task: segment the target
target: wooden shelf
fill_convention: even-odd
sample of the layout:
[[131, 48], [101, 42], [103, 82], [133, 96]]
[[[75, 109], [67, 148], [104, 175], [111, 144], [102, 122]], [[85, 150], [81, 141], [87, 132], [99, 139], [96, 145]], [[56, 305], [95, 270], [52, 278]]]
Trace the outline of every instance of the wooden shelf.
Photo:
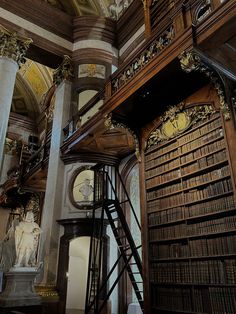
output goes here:
[[156, 310], [161, 311], [160, 313], [164, 312], [165, 313], [177, 313], [182, 314], [180, 313], [187, 314], [209, 314], [206, 312], [201, 312], [193, 311], [189, 311], [174, 309], [168, 309], [160, 307], [154, 307], [156, 306], [152, 307], [152, 309]]
[[189, 152], [192, 152], [204, 146], [212, 143], [219, 140], [219, 139], [223, 139], [225, 137], [222, 135], [218, 137], [207, 142], [197, 146], [185, 152], [183, 152], [182, 151], [181, 156], [191, 153]]
[[[205, 202], [203, 201], [215, 199], [229, 195], [233, 193], [233, 191], [232, 190], [221, 194], [217, 194], [209, 197], [196, 200], [194, 200], [190, 202], [186, 202], [172, 206], [164, 207], [166, 208], [161, 208], [161, 210], [157, 210], [147, 211], [148, 214], [155, 212], [162, 211], [172, 208], [181, 207], [195, 204]], [[148, 203], [152, 201], [155, 201], [155, 199], [151, 200], [149, 200]]]
[[[165, 194], [161, 195], [163, 196], [158, 196], [147, 200], [148, 202], [151, 201], [168, 197], [176, 194], [180, 194], [181, 192], [185, 192], [194, 189], [211, 184], [212, 183], [216, 183], [214, 182], [220, 181], [224, 179], [230, 178], [230, 174], [226, 175], [221, 177], [222, 178], [217, 178], [213, 180], [207, 181], [194, 186], [185, 188], [175, 191]], [[206, 169], [205, 167], [204, 169]], [[203, 169], [202, 171], [204, 171]]]
[[161, 239], [155, 240], [149, 240], [149, 243], [158, 243], [171, 242], [175, 242], [186, 241], [190, 239], [194, 239], [207, 237], [213, 237], [221, 235], [232, 234], [236, 233], [236, 229], [234, 228], [231, 229], [220, 231], [210, 233], [206, 233], [190, 235], [185, 235], [180, 237], [170, 238]]
[[190, 178], [196, 176], [197, 174], [201, 174], [202, 173], [207, 171], [205, 170], [213, 170], [220, 166], [221, 166], [228, 163], [228, 159], [224, 159], [224, 160], [218, 162], [203, 168], [199, 169], [188, 174], [185, 174], [180, 177], [183, 179]]
[[[189, 130], [173, 138], [168, 141], [162, 142], [151, 148], [147, 150], [146, 155], [148, 155], [154, 151], [159, 150], [159, 149], [168, 145], [169, 145], [175, 141], [179, 140], [178, 139], [183, 137], [190, 133], [191, 133], [196, 130], [199, 129], [199, 125], [196, 125]], [[217, 119], [219, 119], [220, 116], [218, 114], [216, 117], [216, 114], [213, 118], [209, 119], [201, 124], [201, 127], [206, 125], [212, 122]]]
[[[236, 293], [236, 235], [236, 201], [234, 197], [234, 180], [232, 176], [231, 162], [229, 158], [225, 135], [224, 125], [220, 114], [217, 113], [181, 134], [163, 143], [156, 145], [146, 153], [146, 189], [147, 215], [148, 249], [150, 274], [150, 295], [154, 296], [159, 293], [162, 297], [160, 304], [157, 298], [152, 300], [151, 309], [161, 313], [175, 313], [198, 314], [216, 313], [214, 309], [220, 309], [217, 313], [221, 313], [223, 307], [212, 304], [212, 298], [219, 298], [222, 305], [226, 304], [231, 293], [227, 289]], [[230, 309], [231, 303], [235, 304], [232, 297], [230, 305], [226, 306]], [[178, 157], [172, 153], [178, 150]], [[164, 148], [165, 152], [157, 150]], [[188, 307], [192, 311], [187, 311]], [[175, 175], [179, 177], [172, 178]]]
[[184, 218], [171, 221], [162, 223], [161, 224], [149, 225], [148, 228], [151, 229], [152, 229], [165, 226], [168, 225], [179, 224], [177, 223], [192, 221], [201, 219], [202, 220], [207, 218], [211, 218], [215, 216], [218, 216], [225, 215], [228, 213], [232, 213], [236, 212], [236, 207], [233, 207], [235, 208], [224, 210], [226, 209], [223, 209], [220, 211], [211, 212], [206, 214], [193, 216], [189, 217], [184, 217]]
[[195, 260], [204, 260], [221, 259], [219, 260], [223, 259], [228, 258], [226, 259], [236, 258], [236, 253], [234, 254], [229, 254], [217, 255], [199, 256], [181, 257], [170, 258], [166, 258], [154, 259], [151, 258], [148, 260], [152, 263], [171, 262], [178, 261]]
[[[174, 166], [174, 167], [169, 169], [165, 171], [160, 172], [159, 171], [158, 176], [163, 174], [169, 172], [178, 168], [180, 168], [181, 164], [180, 166], [180, 162], [178, 165]], [[144, 178], [147, 180], [156, 176], [157, 176], [156, 173], [155, 175], [151, 175], [151, 176]], [[164, 163], [159, 163], [158, 166], [165, 163], [167, 162], [162, 162]], [[157, 166], [154, 166], [149, 169], [152, 169], [156, 167]], [[178, 156], [177, 158], [173, 158], [175, 159], [179, 158]], [[169, 163], [169, 160], [168, 161]]]
[[234, 284], [214, 283], [190, 283], [186, 282], [180, 283], [173, 282], [169, 283], [168, 282], [164, 283], [159, 283], [150, 281], [150, 282], [152, 285], [165, 286], [197, 286], [214, 287], [236, 287], [236, 283]]
[[180, 160], [180, 167], [182, 167], [192, 163], [194, 163], [198, 160], [202, 158], [207, 157], [223, 150], [226, 150], [226, 148], [224, 147], [220, 148], [217, 148], [219, 149], [213, 150], [213, 151], [209, 153], [203, 154], [201, 156], [193, 158], [195, 159], [193, 160], [182, 163], [181, 162], [181, 157]]

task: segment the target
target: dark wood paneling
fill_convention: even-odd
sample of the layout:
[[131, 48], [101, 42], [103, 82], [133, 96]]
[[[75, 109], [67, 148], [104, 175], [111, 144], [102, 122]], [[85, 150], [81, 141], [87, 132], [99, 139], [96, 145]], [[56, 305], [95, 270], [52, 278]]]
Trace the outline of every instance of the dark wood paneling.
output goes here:
[[96, 39], [104, 41], [112, 44], [114, 43], [115, 35], [115, 21], [112, 20], [108, 18], [104, 18], [95, 16], [81, 16], [73, 19], [73, 37], [74, 41], [77, 41], [87, 39]]
[[112, 52], [109, 52], [105, 50], [94, 48], [82, 48], [84, 49], [79, 49], [74, 52], [73, 53], [73, 59], [74, 61], [78, 61], [81, 63], [95, 63], [107, 65], [105, 64], [107, 63], [111, 64], [112, 62], [113, 55]]
[[[71, 51], [48, 40], [27, 30], [21, 28], [21, 33], [23, 32], [25, 37], [31, 38], [33, 41], [26, 53], [26, 57], [32, 60], [52, 68], [57, 68], [62, 61], [63, 55], [67, 55], [71, 56]], [[19, 32], [19, 26], [16, 25], [4, 19], [0, 18], [0, 23], [6, 28], [10, 31], [15, 32]]]
[[40, 0], [20, 0], [22, 1], [14, 0], [0, 0], [0, 7], [13, 13], [57, 35], [66, 39], [71, 40], [72, 38], [72, 17], [61, 11], [53, 7], [46, 3], [46, 1]]
[[117, 22], [117, 48], [120, 49], [137, 31], [144, 23], [144, 11], [142, 1], [138, 1], [136, 0], [130, 5], [129, 9], [124, 12], [124, 13]]

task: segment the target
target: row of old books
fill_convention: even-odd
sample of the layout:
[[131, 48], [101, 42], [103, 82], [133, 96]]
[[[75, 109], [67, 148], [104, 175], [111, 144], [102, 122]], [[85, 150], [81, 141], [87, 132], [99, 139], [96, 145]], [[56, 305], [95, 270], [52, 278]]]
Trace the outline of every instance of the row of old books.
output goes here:
[[208, 182], [217, 180], [223, 177], [229, 176], [230, 175], [230, 171], [229, 164], [218, 169], [213, 170], [213, 171], [202, 174], [197, 176], [191, 177], [187, 180], [184, 180], [183, 183], [183, 188], [191, 188]]
[[227, 156], [226, 155], [226, 151], [219, 151], [219, 152], [209, 155], [203, 157], [196, 160], [193, 159], [191, 163], [191, 164], [188, 165], [184, 167], [181, 167], [181, 172], [182, 176], [186, 175], [192, 172], [197, 172], [195, 171], [201, 170], [208, 167], [221, 162], [225, 160]]
[[182, 145], [200, 137], [208, 133], [221, 125], [221, 122], [219, 118], [211, 121], [196, 129], [195, 129], [191, 132], [189, 132], [185, 135], [178, 138], [178, 144], [181, 145]]
[[164, 311], [182, 311], [186, 313], [215, 314], [236, 314], [236, 288], [232, 287], [210, 287], [199, 289], [201, 288], [194, 287], [193, 289], [186, 287], [166, 287], [152, 286], [152, 298], [154, 307]]
[[175, 243], [151, 243], [149, 246], [149, 256], [151, 260], [165, 259], [186, 258], [200, 258], [205, 257], [229, 255], [236, 255], [236, 235], [226, 235], [228, 236], [220, 237], [206, 238], [196, 239], [188, 241], [184, 241]]
[[[209, 166], [216, 165], [220, 166], [220, 164], [218, 163], [226, 162], [226, 151], [222, 151], [224, 152], [218, 152], [214, 154], [203, 157], [193, 162], [189, 165], [184, 167], [180, 167], [176, 169], [172, 168], [173, 170], [162, 173], [160, 175], [156, 175], [156, 170], [154, 169], [150, 170], [147, 175], [146, 178], [146, 185], [147, 189], [149, 189], [158, 186], [158, 185], [167, 183], [169, 181], [179, 178], [188, 176], [193, 173], [195, 174], [195, 172], [201, 171], [205, 168], [208, 168]], [[171, 185], [173, 186], [175, 191], [176, 190], [175, 185]]]
[[147, 199], [148, 201], [156, 198], [164, 196], [168, 194], [170, 194], [176, 191], [182, 190], [183, 188], [183, 186], [181, 182], [178, 182], [174, 184], [170, 184], [162, 188], [156, 189], [147, 193]]
[[[181, 158], [181, 163], [185, 163], [193, 160], [200, 157], [200, 156], [208, 154], [214, 151], [224, 147], [224, 140], [222, 139], [223, 133], [222, 129], [216, 129], [214, 133], [213, 137], [219, 138], [218, 140], [208, 144], [207, 146], [203, 140], [201, 143], [201, 138], [189, 143], [182, 146], [177, 147], [177, 145], [172, 147], [167, 146], [168, 148], [166, 153], [158, 151], [154, 153], [145, 155], [145, 165], [147, 170], [163, 163], [163, 164], [169, 162], [168, 164], [163, 166], [158, 170], [162, 172], [170, 169], [173, 167], [177, 166], [180, 161], [176, 158], [183, 154]], [[175, 158], [172, 163], [168, 161]], [[148, 176], [154, 174], [148, 173]], [[209, 140], [212, 137], [208, 136]], [[192, 150], [193, 152], [187, 153]]]
[[169, 225], [149, 230], [149, 237], [150, 241], [155, 241], [162, 240], [179, 238], [196, 236], [204, 234], [204, 235], [223, 232], [232, 231], [236, 230], [236, 216], [228, 216], [224, 217], [210, 220], [187, 224], [181, 223], [174, 225]]
[[235, 314], [236, 312], [236, 288], [234, 287], [209, 287], [209, 294], [210, 298], [211, 310], [213, 314], [224, 314], [222, 313], [231, 314]]
[[153, 187], [157, 185], [167, 183], [167, 182], [181, 177], [181, 173], [180, 169], [176, 169], [171, 171], [147, 180], [146, 183], [146, 188], [148, 189]]
[[157, 284], [166, 283], [185, 284], [183, 283], [202, 284], [210, 285], [213, 284], [236, 284], [236, 262], [233, 260], [224, 260], [215, 260], [193, 261], [187, 262], [185, 261], [181, 262], [155, 263], [151, 263], [150, 268], [150, 274], [151, 282]]
[[191, 300], [191, 288], [164, 287], [152, 286], [151, 297], [153, 301], [153, 307], [157, 308], [161, 311], [162, 310], [185, 311], [188, 313], [192, 311]]
[[149, 152], [153, 150], [154, 149], [150, 149], [150, 150], [146, 152], [146, 161], [157, 158], [157, 157], [162, 155], [165, 154], [169, 153], [171, 151], [176, 149], [178, 145], [176, 141], [176, 140], [171, 143], [165, 143], [167, 144], [162, 146], [164, 147], [160, 147], [157, 149], [158, 146], [155, 146], [155, 150], [153, 152]]
[[227, 192], [232, 191], [232, 184], [231, 179], [226, 179], [212, 184], [210, 184], [206, 187], [198, 188], [191, 190], [187, 191], [189, 192], [185, 194], [185, 202], [187, 203], [197, 201], [204, 199], [207, 199], [208, 197], [212, 197], [219, 194], [223, 194]]
[[146, 171], [145, 174], [146, 179], [147, 179], [155, 175], [158, 175], [164, 172], [172, 170], [172, 169], [180, 166], [180, 162], [179, 158], [174, 158], [176, 159], [171, 159], [171, 161], [163, 163], [159, 166], [156, 165], [160, 165], [159, 164], [157, 160], [153, 160], [153, 166], [155, 166], [155, 167], [151, 169]]
[[178, 149], [174, 149], [165, 154], [159, 154], [157, 155], [150, 159], [148, 154], [147, 156], [146, 154], [145, 161], [145, 169], [148, 170], [148, 169], [158, 165], [162, 163], [165, 163], [172, 159], [179, 157], [179, 153]]
[[149, 226], [153, 226], [166, 223], [171, 222], [177, 221], [181, 219], [186, 219], [196, 217], [203, 215], [208, 215], [212, 213], [236, 209], [235, 201], [233, 195], [227, 195], [229, 196], [222, 197], [218, 199], [209, 200], [208, 202], [198, 203], [193, 205], [185, 206], [181, 206], [157, 211], [149, 214], [148, 219]]
[[204, 156], [215, 153], [216, 152], [225, 148], [225, 144], [224, 139], [220, 139], [220, 140], [215, 141], [207, 145], [201, 146], [201, 147], [190, 152], [181, 156], [180, 161], [181, 164], [192, 162], [201, 157]]
[[187, 143], [182, 146], [181, 147], [181, 152], [182, 154], [186, 153], [203, 145], [204, 143], [204, 145], [223, 136], [223, 129], [221, 128], [219, 128], [211, 132], [206, 135], [205, 135], [200, 138], [198, 138], [195, 140]]
[[[159, 188], [159, 184], [156, 189], [147, 193], [147, 199], [148, 201], [156, 198], [167, 196], [166, 195], [180, 191], [184, 189], [190, 188], [219, 179], [223, 177], [231, 175], [230, 174], [230, 170], [229, 165], [227, 165], [202, 174], [187, 178], [189, 179], [184, 178], [183, 183], [179, 182], [172, 184]], [[159, 181], [165, 178], [167, 176], [163, 175], [165, 176], [161, 176]], [[197, 169], [200, 169], [199, 165]]]
[[232, 192], [232, 188], [233, 189], [231, 180], [230, 178], [214, 183], [212, 183], [206, 186], [200, 186], [190, 190], [184, 191], [184, 195], [181, 191], [178, 194], [172, 195], [169, 197], [160, 198], [148, 201], [147, 206], [148, 212], [155, 211], [163, 210], [169, 207], [175, 207], [190, 204], [194, 202], [206, 201], [210, 197], [217, 197], [222, 194]]

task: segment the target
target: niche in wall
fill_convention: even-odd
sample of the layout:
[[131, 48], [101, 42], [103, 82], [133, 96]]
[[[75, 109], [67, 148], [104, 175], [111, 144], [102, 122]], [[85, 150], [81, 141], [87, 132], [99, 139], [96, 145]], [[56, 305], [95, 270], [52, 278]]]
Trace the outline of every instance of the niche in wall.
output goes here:
[[69, 196], [72, 203], [76, 208], [83, 209], [91, 209], [92, 205], [93, 205], [94, 193], [94, 171], [90, 169], [92, 168], [89, 166], [84, 166], [77, 169], [72, 176], [70, 183]]

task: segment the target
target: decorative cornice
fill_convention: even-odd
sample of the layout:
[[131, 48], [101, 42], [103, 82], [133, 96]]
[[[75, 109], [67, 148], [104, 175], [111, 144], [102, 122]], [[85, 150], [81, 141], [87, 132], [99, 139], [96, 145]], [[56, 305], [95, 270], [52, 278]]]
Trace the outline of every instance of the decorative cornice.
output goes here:
[[226, 121], [230, 119], [230, 112], [229, 105], [227, 104], [225, 95], [223, 85], [219, 76], [218, 73], [205, 63], [203, 61], [199, 55], [194, 51], [183, 51], [179, 56], [181, 68], [187, 73], [189, 73], [193, 71], [198, 71], [204, 73], [204, 75], [208, 77], [213, 84], [216, 90], [220, 100], [220, 109]]
[[71, 81], [74, 76], [73, 75], [73, 69], [72, 60], [68, 55], [64, 55], [63, 61], [62, 62], [60, 66], [54, 71], [53, 76], [53, 83], [58, 86], [59, 85], [65, 80], [67, 80]]
[[6, 57], [13, 60], [17, 62], [19, 66], [24, 63], [25, 63], [25, 55], [27, 50], [32, 42], [31, 38], [27, 38], [17, 35], [17, 33], [15, 32], [11, 32], [1, 25], [0, 26], [0, 57]]
[[140, 152], [140, 147], [138, 137], [134, 131], [124, 124], [116, 121], [113, 119], [112, 118], [112, 113], [111, 113], [107, 115], [106, 114], [104, 124], [106, 128], [111, 129], [118, 128], [122, 128], [128, 131], [133, 137], [135, 144], [135, 154], [139, 162], [141, 161]]

